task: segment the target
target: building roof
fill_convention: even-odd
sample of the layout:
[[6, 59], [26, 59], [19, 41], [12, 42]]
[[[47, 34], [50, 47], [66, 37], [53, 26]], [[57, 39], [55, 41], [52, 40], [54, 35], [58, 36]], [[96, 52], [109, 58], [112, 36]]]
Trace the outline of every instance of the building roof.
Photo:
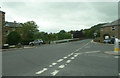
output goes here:
[[5, 27], [22, 27], [22, 23], [10, 22], [5, 22]]
[[114, 26], [120, 26], [120, 19], [119, 19], [117, 20], [116, 20], [110, 23], [106, 24], [102, 26], [101, 27]]
[[5, 14], [6, 13], [0, 10], [0, 12]]

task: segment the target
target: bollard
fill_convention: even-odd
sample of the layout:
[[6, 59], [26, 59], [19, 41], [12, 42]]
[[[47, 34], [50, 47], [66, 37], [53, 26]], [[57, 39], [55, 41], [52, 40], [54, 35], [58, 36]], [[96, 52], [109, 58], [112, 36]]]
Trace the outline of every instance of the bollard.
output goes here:
[[117, 38], [115, 38], [114, 47], [114, 52], [119, 52], [119, 42]]

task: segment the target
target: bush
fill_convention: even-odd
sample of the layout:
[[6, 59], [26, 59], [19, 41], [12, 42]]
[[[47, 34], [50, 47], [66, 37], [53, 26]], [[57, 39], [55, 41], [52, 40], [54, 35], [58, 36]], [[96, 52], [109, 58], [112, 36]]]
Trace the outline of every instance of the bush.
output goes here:
[[16, 45], [21, 42], [21, 38], [20, 34], [16, 31], [12, 31], [8, 36], [7, 43], [10, 45]]

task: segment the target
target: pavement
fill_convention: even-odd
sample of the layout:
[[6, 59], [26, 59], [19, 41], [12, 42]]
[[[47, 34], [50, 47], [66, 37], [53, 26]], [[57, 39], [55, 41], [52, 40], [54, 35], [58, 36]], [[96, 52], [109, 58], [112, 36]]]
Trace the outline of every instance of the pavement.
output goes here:
[[92, 42], [92, 40], [91, 39], [87, 39], [85, 40], [77, 41], [73, 42], [57, 44], [46, 45], [38, 47], [25, 49], [15, 50], [4, 52], [3, 52], [2, 56], [3, 54], [3, 72], [2, 70], [3, 76], [118, 76], [119, 74], [118, 67], [119, 59], [118, 61], [119, 56], [117, 56], [109, 54], [105, 54], [106, 50], [108, 52], [114, 51], [113, 45], [105, 44], [100, 44]]

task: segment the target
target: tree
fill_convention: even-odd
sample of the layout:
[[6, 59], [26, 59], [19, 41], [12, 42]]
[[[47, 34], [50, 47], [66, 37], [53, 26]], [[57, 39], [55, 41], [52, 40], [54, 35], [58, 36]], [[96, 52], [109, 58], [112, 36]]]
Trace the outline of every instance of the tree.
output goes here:
[[16, 45], [21, 42], [21, 38], [20, 34], [16, 31], [12, 31], [8, 36], [7, 43], [11, 45]]
[[36, 36], [34, 36], [36, 32], [39, 32], [37, 24], [33, 21], [29, 21], [25, 23], [24, 23], [22, 28], [23, 40], [23, 44], [28, 44], [29, 42], [34, 40], [35, 38], [34, 37]]

